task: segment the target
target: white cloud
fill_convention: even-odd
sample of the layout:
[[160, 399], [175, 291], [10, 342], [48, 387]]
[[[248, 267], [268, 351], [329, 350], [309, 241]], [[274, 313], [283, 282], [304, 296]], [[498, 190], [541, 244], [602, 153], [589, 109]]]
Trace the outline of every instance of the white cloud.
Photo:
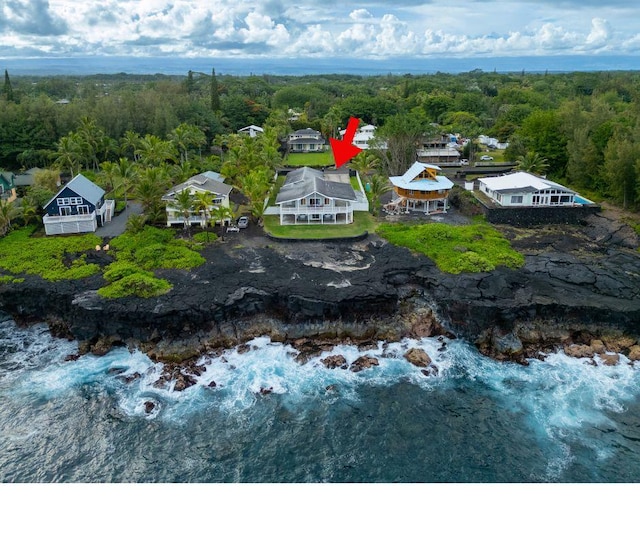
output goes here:
[[255, 0], [217, 0], [213, 2], [189, 0], [0, 0], [0, 28], [3, 32], [3, 49], [40, 49], [43, 53], [64, 54], [98, 53], [119, 54], [188, 54], [194, 56], [232, 53], [237, 55], [334, 56], [380, 57], [421, 55], [434, 56], [594, 54], [610, 51], [632, 52], [638, 50], [640, 37], [635, 23], [640, 15], [640, 9], [622, 0], [610, 6], [601, 3], [570, 0], [542, 2], [507, 0], [453, 4], [448, 0], [386, 2], [369, 0], [365, 4], [351, 0], [319, 4], [311, 0], [298, 0], [295, 6], [276, 0], [266, 3]]

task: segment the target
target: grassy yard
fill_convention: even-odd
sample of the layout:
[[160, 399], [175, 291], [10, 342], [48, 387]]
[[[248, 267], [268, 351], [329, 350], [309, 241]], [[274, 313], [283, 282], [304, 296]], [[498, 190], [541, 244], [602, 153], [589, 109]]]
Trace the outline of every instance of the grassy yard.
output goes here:
[[326, 152], [318, 153], [290, 153], [285, 160], [285, 165], [292, 166], [305, 166], [314, 167], [329, 166], [334, 165], [333, 154], [330, 150]]
[[328, 224], [324, 225], [320, 224], [279, 225], [279, 216], [275, 215], [269, 215], [264, 218], [264, 225], [265, 231], [278, 238], [306, 239], [323, 239], [356, 237], [362, 234], [366, 231], [373, 232], [375, 228], [375, 220], [371, 214], [363, 212], [354, 212], [354, 224], [344, 225], [337, 224], [333, 225]]
[[511, 248], [509, 241], [498, 231], [489, 224], [483, 222], [470, 225], [456, 226], [440, 223], [433, 223], [418, 225], [394, 224], [382, 224], [375, 230], [379, 235], [396, 245], [403, 246], [431, 258], [441, 271], [456, 274], [463, 272], [487, 272], [493, 270], [499, 265], [515, 268], [521, 267], [524, 263], [524, 257]]

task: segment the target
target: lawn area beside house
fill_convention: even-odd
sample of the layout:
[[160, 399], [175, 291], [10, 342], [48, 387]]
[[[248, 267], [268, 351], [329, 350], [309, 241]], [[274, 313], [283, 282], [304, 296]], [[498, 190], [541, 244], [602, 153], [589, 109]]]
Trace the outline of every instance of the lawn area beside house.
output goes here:
[[279, 216], [275, 215], [269, 215], [264, 217], [264, 228], [266, 232], [277, 238], [304, 239], [326, 239], [358, 237], [365, 232], [374, 232], [376, 222], [371, 214], [364, 212], [354, 212], [354, 222], [351, 224], [313, 224], [279, 225]]
[[488, 272], [501, 265], [513, 268], [518, 268], [524, 265], [524, 256], [512, 249], [508, 240], [504, 238], [500, 232], [484, 221], [468, 225], [459, 226], [441, 223], [431, 223], [418, 225], [396, 224], [382, 224], [375, 230], [379, 235], [393, 244], [406, 247], [431, 258], [442, 272], [457, 274], [463, 272]]
[[286, 166], [303, 166], [316, 167], [329, 166], [334, 165], [333, 154], [330, 150], [325, 152], [317, 153], [289, 153], [286, 158], [285, 163]]

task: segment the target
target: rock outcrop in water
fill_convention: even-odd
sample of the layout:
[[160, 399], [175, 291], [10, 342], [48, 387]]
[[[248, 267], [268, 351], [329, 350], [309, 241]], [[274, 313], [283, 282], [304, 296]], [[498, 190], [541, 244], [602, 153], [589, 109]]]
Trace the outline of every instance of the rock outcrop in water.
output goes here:
[[276, 341], [293, 343], [308, 358], [341, 343], [361, 343], [376, 340], [396, 341], [402, 338], [454, 334], [474, 342], [483, 353], [499, 359], [522, 361], [541, 352], [575, 343], [589, 345], [600, 340], [608, 351], [627, 353], [640, 341], [640, 257], [637, 237], [631, 229], [596, 215], [586, 227], [530, 230], [526, 233], [503, 228], [515, 246], [526, 255], [525, 267], [518, 270], [500, 268], [490, 273], [453, 275], [441, 273], [431, 260], [375, 238], [355, 243], [275, 243], [263, 237], [244, 234], [213, 245], [203, 252], [208, 262], [193, 271], [157, 271], [174, 285], [169, 293], [158, 298], [104, 300], [95, 291], [104, 284], [100, 275], [83, 280], [50, 283], [35, 277], [26, 277], [24, 282], [0, 286], [0, 308], [21, 321], [46, 320], [56, 335], [81, 340], [81, 352], [104, 353], [114, 345], [137, 345], [155, 359], [178, 362], [265, 335]]

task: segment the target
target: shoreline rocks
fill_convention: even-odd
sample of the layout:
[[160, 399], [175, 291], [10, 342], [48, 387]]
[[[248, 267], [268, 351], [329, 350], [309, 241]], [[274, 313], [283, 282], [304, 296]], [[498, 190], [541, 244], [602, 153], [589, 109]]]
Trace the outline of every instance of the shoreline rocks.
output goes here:
[[[587, 345], [592, 353], [614, 352], [640, 358], [640, 254], [616, 239], [621, 233], [594, 232], [590, 226], [569, 230], [575, 235], [568, 241], [566, 227], [562, 232], [537, 230], [535, 240], [513, 239], [525, 254], [525, 267], [515, 270], [500, 267], [490, 273], [452, 275], [440, 272], [431, 260], [378, 240], [356, 246], [347, 244], [257, 244], [235, 249], [216, 243], [202, 251], [208, 262], [191, 271], [163, 270], [161, 275], [172, 282], [173, 289], [164, 296], [148, 299], [129, 298], [114, 300], [101, 299], [94, 291], [104, 284], [101, 275], [74, 281], [49, 282], [27, 275], [23, 282], [0, 285], [0, 308], [19, 322], [47, 321], [54, 335], [80, 341], [80, 352], [102, 355], [118, 344], [139, 348], [155, 360], [170, 364], [186, 363], [202, 355], [241, 345], [261, 335], [293, 347], [301, 364], [340, 344], [360, 345], [362, 353], [377, 347], [379, 341], [396, 342], [406, 337], [417, 338], [443, 335], [466, 338], [488, 357], [521, 363], [557, 348], [579, 353], [572, 345]], [[349, 286], [330, 285], [348, 271]], [[263, 272], [247, 271], [247, 267], [258, 260]], [[561, 243], [565, 251], [552, 247]], [[190, 383], [186, 377], [178, 386]]]

